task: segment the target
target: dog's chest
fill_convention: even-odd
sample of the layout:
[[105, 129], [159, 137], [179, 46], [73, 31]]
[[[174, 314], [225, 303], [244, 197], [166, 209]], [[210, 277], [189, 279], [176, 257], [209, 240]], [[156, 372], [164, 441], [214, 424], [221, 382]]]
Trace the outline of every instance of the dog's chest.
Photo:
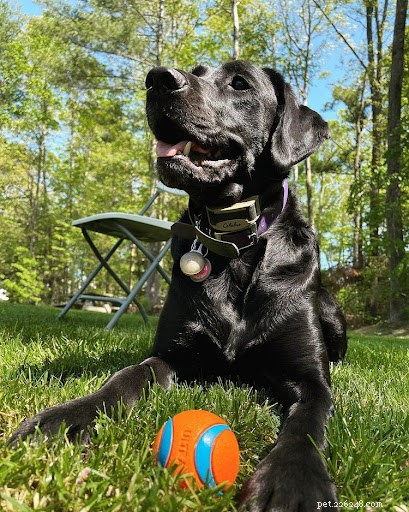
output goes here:
[[260, 298], [260, 285], [259, 280], [261, 263], [259, 258], [248, 258], [232, 260], [223, 272], [204, 283], [203, 288], [205, 295], [200, 311], [201, 323], [206, 333], [221, 349], [228, 360], [233, 361], [246, 344], [253, 339], [257, 330], [257, 318], [258, 302]]

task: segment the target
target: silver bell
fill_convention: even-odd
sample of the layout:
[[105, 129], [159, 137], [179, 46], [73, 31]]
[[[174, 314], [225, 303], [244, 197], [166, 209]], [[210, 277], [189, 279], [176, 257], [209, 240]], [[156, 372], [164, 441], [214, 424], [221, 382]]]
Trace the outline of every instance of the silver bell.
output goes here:
[[181, 257], [180, 262], [180, 267], [182, 271], [185, 275], [190, 276], [197, 274], [201, 272], [205, 266], [206, 260], [200, 252], [196, 250], [192, 250]]

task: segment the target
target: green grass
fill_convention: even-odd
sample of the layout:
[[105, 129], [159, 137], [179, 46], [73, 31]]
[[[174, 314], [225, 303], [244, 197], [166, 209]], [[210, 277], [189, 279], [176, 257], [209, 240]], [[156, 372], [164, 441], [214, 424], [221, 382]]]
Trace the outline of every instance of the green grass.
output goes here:
[[[0, 304], [0, 510], [11, 511], [145, 511], [150, 512], [179, 511], [234, 511], [241, 485], [254, 469], [261, 456], [266, 454], [277, 433], [278, 420], [269, 407], [248, 389], [219, 384], [209, 388], [176, 386], [168, 393], [155, 386], [133, 411], [123, 411], [120, 420], [115, 422], [101, 415], [97, 434], [88, 448], [67, 442], [63, 432], [51, 443], [33, 444], [23, 443], [14, 451], [5, 442], [21, 420], [43, 408], [93, 391], [115, 370], [145, 358], [153, 336], [154, 325], [147, 330], [137, 315], [126, 315], [112, 333], [104, 330], [108, 315], [78, 311], [70, 312], [64, 321], [56, 322], [56, 309], [48, 308]], [[372, 510], [365, 507], [366, 502], [382, 502], [382, 508], [373, 506], [373, 510], [395, 511], [409, 503], [409, 419], [408, 340], [352, 335], [346, 364], [332, 369], [332, 377], [336, 412], [329, 425], [327, 460], [345, 510]], [[238, 438], [241, 450], [241, 469], [235, 486], [222, 496], [215, 490], [193, 491], [180, 489], [171, 474], [156, 466], [150, 448], [156, 433], [168, 416], [189, 408], [207, 408], [221, 415], [232, 427]]]

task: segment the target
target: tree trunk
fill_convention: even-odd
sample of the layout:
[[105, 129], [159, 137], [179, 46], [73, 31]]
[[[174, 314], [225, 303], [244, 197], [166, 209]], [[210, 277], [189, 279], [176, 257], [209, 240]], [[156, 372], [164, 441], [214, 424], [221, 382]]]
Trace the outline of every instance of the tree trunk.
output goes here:
[[[314, 209], [313, 200], [313, 195], [314, 187], [312, 175], [312, 171], [311, 160], [308, 156], [303, 163], [305, 172], [306, 180], [307, 209], [308, 222], [312, 229], [315, 229]], [[302, 84], [302, 88], [299, 87], [303, 105], [308, 106], [308, 82], [309, 66], [308, 59], [306, 59], [305, 64], [303, 77]]]
[[158, 21], [156, 35], [156, 61], [155, 63], [157, 67], [161, 65], [163, 50], [163, 42], [164, 34], [163, 36], [164, 13], [164, 0], [159, 0], [158, 11]]
[[[365, 107], [365, 98], [366, 80], [365, 77], [362, 86], [359, 108], [355, 122], [355, 143], [354, 172], [354, 182], [355, 190], [360, 189], [361, 177], [361, 166], [362, 162], [361, 158], [362, 136], [363, 127], [362, 118]], [[362, 191], [359, 190], [358, 192], [354, 194], [354, 215], [353, 250], [353, 268], [358, 270], [363, 268], [362, 226], [362, 210], [361, 201]]]
[[[384, 98], [382, 88], [383, 62], [383, 35], [388, 5], [388, 0], [384, 0], [382, 18], [379, 12], [378, 3], [373, 0], [366, 3], [366, 20], [367, 42], [368, 66], [367, 66], [371, 98], [372, 132], [371, 181], [369, 195], [369, 212], [368, 221], [370, 241], [370, 256], [376, 260], [379, 256], [380, 243], [379, 238], [382, 219], [382, 211], [380, 197], [380, 192], [382, 173], [385, 134], [383, 129], [381, 116]], [[376, 275], [368, 300], [367, 311], [374, 319], [378, 314], [378, 291], [377, 287], [378, 277]], [[375, 40], [374, 35], [373, 24], [375, 24]]]
[[[145, 297], [147, 301], [149, 313], [157, 312], [160, 301], [162, 278], [159, 273], [155, 271], [151, 274], [146, 283], [145, 293]], [[161, 66], [163, 59], [164, 22], [165, 12], [165, 4], [164, 0], [160, 0], [158, 7], [158, 19], [156, 33], [156, 66]], [[150, 173], [151, 176], [156, 176], [155, 166], [156, 158], [156, 142], [152, 140], [151, 157], [149, 161]], [[148, 248], [155, 256], [160, 250], [160, 243], [156, 242], [148, 243]], [[157, 216], [158, 209], [157, 204], [153, 204], [146, 214], [154, 217]], [[153, 180], [151, 193], [153, 194], [156, 187], [156, 180]], [[146, 260], [146, 265], [150, 264], [150, 260]]]
[[405, 321], [408, 316], [407, 307], [409, 287], [407, 283], [407, 276], [403, 279], [398, 276], [399, 267], [405, 256], [403, 236], [401, 199], [400, 187], [401, 163], [402, 150], [401, 145], [401, 125], [402, 91], [404, 64], [405, 27], [408, 4], [408, 0], [397, 0], [392, 51], [391, 75], [389, 86], [388, 135], [387, 173], [388, 179], [386, 193], [386, 218], [387, 226], [389, 267], [390, 273], [390, 322], [397, 323]]
[[312, 174], [311, 161], [310, 157], [305, 159], [304, 164], [306, 176], [306, 183], [307, 203], [308, 221], [312, 229], [314, 229], [315, 225], [314, 213], [313, 204], [313, 187]]
[[240, 34], [239, 27], [239, 21], [238, 8], [239, 2], [236, 0], [232, 0], [232, 7], [233, 29], [233, 59], [235, 60], [239, 59], [240, 52], [239, 43]]
[[[371, 252], [372, 256], [376, 257], [379, 253], [379, 229], [381, 220], [380, 211], [380, 199], [379, 195], [380, 181], [380, 177], [383, 149], [383, 131], [380, 122], [380, 118], [382, 102], [382, 93], [381, 89], [382, 69], [383, 52], [382, 47], [383, 29], [384, 23], [379, 20], [379, 14], [378, 7], [372, 3], [366, 5], [366, 27], [367, 39], [368, 73], [371, 97], [372, 129], [371, 184], [369, 195], [370, 209], [368, 222], [370, 234]], [[376, 25], [376, 43], [374, 40], [373, 25], [374, 21]], [[384, 7], [389, 3], [385, 0]]]
[[299, 173], [299, 168], [297, 163], [293, 168], [293, 187], [295, 195], [299, 194], [298, 193], [298, 189]]

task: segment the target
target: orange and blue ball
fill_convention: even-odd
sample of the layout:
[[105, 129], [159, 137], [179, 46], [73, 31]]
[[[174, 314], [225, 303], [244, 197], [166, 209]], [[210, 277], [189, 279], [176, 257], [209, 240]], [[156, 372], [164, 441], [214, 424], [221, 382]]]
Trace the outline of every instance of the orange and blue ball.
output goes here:
[[[225, 421], [217, 415], [205, 410], [188, 410], [177, 414], [163, 425], [155, 439], [153, 446], [153, 451], [159, 464], [167, 468], [173, 467], [177, 473], [187, 478], [193, 478], [199, 487], [207, 486], [211, 487], [224, 484], [223, 489], [230, 487], [234, 482], [239, 470], [240, 453], [238, 443], [235, 435]], [[181, 485], [187, 487], [187, 482]]]

